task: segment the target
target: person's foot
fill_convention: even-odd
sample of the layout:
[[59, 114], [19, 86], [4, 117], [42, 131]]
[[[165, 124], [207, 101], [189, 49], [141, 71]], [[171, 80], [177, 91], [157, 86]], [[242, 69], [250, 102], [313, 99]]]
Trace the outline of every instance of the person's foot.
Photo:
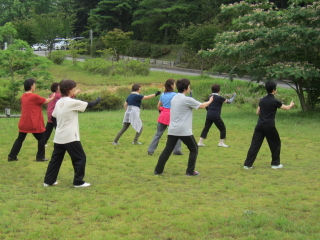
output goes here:
[[48, 161], [50, 159], [44, 158], [38, 158], [37, 157], [36, 162], [41, 162]]
[[140, 142], [132, 142], [133, 145], [142, 145], [142, 143]]
[[196, 176], [201, 174], [197, 171], [194, 171], [192, 174], [188, 173], [186, 173], [186, 176]]
[[161, 173], [154, 172], [155, 177], [156, 176], [159, 176], [163, 174]]
[[119, 143], [117, 142], [112, 142], [113, 145], [119, 145]]
[[271, 168], [274, 169], [278, 169], [283, 168], [283, 165], [281, 164], [277, 165], [272, 165]]
[[181, 152], [175, 152], [177, 153], [173, 153], [173, 155], [183, 155], [183, 153]]
[[14, 158], [8, 157], [8, 160], [9, 162], [14, 161], [18, 161], [18, 158], [16, 157]]
[[229, 146], [222, 142], [223, 143], [219, 143], [218, 146], [219, 147], [229, 147]]
[[44, 187], [54, 186], [58, 185], [58, 182], [56, 182], [51, 185], [44, 183], [43, 184]]
[[244, 169], [252, 169], [254, 167], [243, 166]]
[[77, 188], [78, 187], [88, 187], [92, 184], [88, 183], [84, 182], [86, 183], [84, 183], [81, 185], [75, 185], [73, 186]]
[[149, 152], [148, 150], [148, 155], [151, 155], [149, 156], [153, 155], [153, 152]]
[[205, 147], [205, 145], [204, 144], [199, 142], [198, 145], [198, 147]]

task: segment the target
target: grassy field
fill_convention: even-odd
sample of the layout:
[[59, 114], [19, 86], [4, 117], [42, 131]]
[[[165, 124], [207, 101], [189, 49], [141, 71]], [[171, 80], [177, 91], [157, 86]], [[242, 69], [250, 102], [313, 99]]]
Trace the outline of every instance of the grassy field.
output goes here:
[[[45, 188], [42, 185], [47, 163], [35, 162], [36, 142], [32, 135], [27, 136], [17, 162], [6, 162], [7, 155], [17, 135], [17, 119], [1, 119], [0, 155], [2, 159], [0, 171], [1, 177], [0, 214], [0, 239], [271, 239], [320, 239], [320, 231], [318, 223], [320, 215], [319, 173], [320, 163], [319, 159], [320, 151], [318, 144], [320, 140], [319, 114], [304, 114], [297, 110], [279, 111], [277, 115], [277, 125], [282, 141], [281, 162], [285, 168], [273, 171], [270, 167], [271, 158], [268, 146], [264, 143], [252, 170], [244, 170], [242, 166], [246, 155], [257, 118], [252, 109], [240, 109], [234, 105], [224, 105], [222, 115], [227, 127], [227, 143], [230, 148], [218, 148], [218, 131], [214, 126], [210, 131], [204, 147], [200, 149], [196, 168], [202, 175], [195, 177], [185, 177], [188, 150], [183, 146], [184, 156], [172, 156], [167, 163], [163, 176], [154, 176], [153, 171], [160, 153], [164, 148], [166, 137], [162, 138], [158, 148], [153, 156], [147, 155], [147, 148], [155, 132], [158, 112], [154, 110], [143, 110], [140, 115], [144, 123], [144, 131], [139, 140], [144, 144], [139, 146], [130, 145], [135, 133], [131, 127], [120, 140], [120, 146], [112, 146], [113, 138], [121, 127], [123, 111], [87, 113], [80, 114], [81, 141], [87, 156], [86, 181], [93, 185], [87, 188], [77, 189], [72, 186], [73, 170], [69, 156], [65, 158], [58, 179], [59, 185]], [[205, 110], [194, 110], [193, 134], [198, 139], [205, 120]], [[50, 157], [54, 145], [50, 140], [46, 156]]]
[[[320, 138], [319, 114], [301, 112], [298, 107], [288, 111], [279, 110], [277, 116], [277, 127], [282, 141], [281, 162], [285, 168], [277, 170], [270, 169], [271, 156], [267, 143], [263, 144], [252, 170], [244, 170], [243, 165], [257, 119], [253, 105], [237, 103], [223, 106], [222, 116], [227, 128], [227, 141], [229, 148], [218, 148], [219, 132], [213, 125], [205, 142], [206, 147], [200, 148], [196, 170], [202, 174], [196, 177], [185, 176], [188, 153], [187, 148], [183, 146], [184, 155], [170, 157], [162, 176], [153, 176], [154, 168], [166, 141], [165, 134], [161, 140], [158, 148], [153, 156], [147, 155], [147, 148], [156, 130], [158, 110], [142, 110], [141, 115], [144, 125], [144, 130], [139, 140], [144, 145], [131, 145], [135, 130], [131, 128], [120, 139], [119, 146], [112, 145], [113, 138], [121, 127], [124, 111], [87, 112], [79, 114], [81, 141], [87, 156], [86, 181], [93, 185], [87, 188], [74, 188], [72, 184], [73, 170], [69, 156], [65, 157], [58, 179], [59, 185], [52, 187], [41, 186], [48, 163], [34, 162], [37, 144], [31, 133], [27, 137], [20, 152], [18, 162], [7, 162], [7, 156], [18, 133], [17, 125], [19, 118], [2, 118], [0, 128], [1, 185], [0, 206], [0, 239], [98, 239], [142, 239], [176, 240], [195, 239], [266, 239], [270, 240], [279, 239], [320, 239], [320, 229], [318, 222], [320, 215], [320, 198], [319, 187], [320, 149], [318, 145]], [[80, 66], [72, 66], [68, 61], [61, 66], [52, 66], [50, 70], [57, 82], [64, 78], [73, 79], [79, 83], [79, 88], [84, 92], [96, 91], [130, 86], [136, 82], [142, 83], [147, 92], [162, 87], [161, 84], [168, 78], [178, 79], [184, 77], [154, 71], [147, 77], [134, 77], [130, 78], [97, 76], [83, 72]], [[250, 98], [246, 83], [205, 77], [187, 77], [191, 80], [196, 99], [200, 100], [210, 89], [210, 85], [214, 82], [222, 84], [222, 91], [227, 94], [237, 90], [239, 101], [242, 93]], [[194, 136], [198, 139], [205, 122], [206, 110], [194, 110], [193, 128]], [[290, 99], [297, 101], [292, 90], [279, 89], [279, 94], [288, 104]], [[50, 158], [53, 148], [52, 135], [46, 151], [46, 157]], [[43, 96], [48, 95], [46, 90], [36, 92]], [[263, 95], [259, 93], [250, 97], [255, 98]]]

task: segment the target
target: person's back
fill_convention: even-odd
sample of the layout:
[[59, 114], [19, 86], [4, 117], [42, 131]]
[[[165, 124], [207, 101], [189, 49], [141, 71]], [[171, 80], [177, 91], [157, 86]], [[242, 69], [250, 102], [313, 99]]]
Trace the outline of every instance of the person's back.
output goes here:
[[273, 94], [269, 93], [269, 94], [261, 99], [259, 105], [260, 109], [260, 113], [259, 117], [258, 122], [259, 125], [263, 125], [274, 126], [275, 124], [275, 118], [278, 107], [279, 109], [282, 105], [282, 104], [279, 100], [275, 98]]

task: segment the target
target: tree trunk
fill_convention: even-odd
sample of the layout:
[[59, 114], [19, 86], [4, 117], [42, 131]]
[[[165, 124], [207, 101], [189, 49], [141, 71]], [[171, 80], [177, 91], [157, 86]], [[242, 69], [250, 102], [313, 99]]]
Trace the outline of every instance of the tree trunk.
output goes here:
[[299, 80], [295, 83], [296, 87], [296, 91], [300, 102], [301, 107], [303, 111], [308, 111], [309, 109], [308, 103], [307, 103], [305, 98], [304, 95], [304, 91], [302, 81], [301, 79], [297, 79]]

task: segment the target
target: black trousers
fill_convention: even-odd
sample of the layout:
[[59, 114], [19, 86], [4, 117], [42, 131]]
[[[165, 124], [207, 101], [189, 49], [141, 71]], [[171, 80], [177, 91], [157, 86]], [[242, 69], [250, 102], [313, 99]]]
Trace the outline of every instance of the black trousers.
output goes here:
[[46, 145], [51, 135], [53, 128], [55, 128], [57, 127], [53, 124], [55, 123], [47, 122], [46, 126], [45, 137], [45, 143]]
[[269, 147], [271, 151], [272, 157], [271, 165], [279, 165], [280, 163], [280, 159], [281, 141], [277, 130], [275, 126], [271, 126], [257, 125], [255, 128], [254, 133], [252, 139], [251, 145], [248, 152], [247, 157], [244, 163], [244, 167], [245, 166], [251, 167], [253, 164], [260, 149], [265, 137], [266, 137]]
[[165, 149], [163, 151], [160, 156], [158, 160], [158, 162], [155, 168], [155, 173], [160, 174], [163, 172], [166, 163], [174, 149], [178, 140], [180, 139], [188, 148], [190, 153], [189, 152], [188, 166], [186, 170], [186, 173], [193, 174], [193, 173], [195, 169], [196, 161], [198, 153], [198, 146], [196, 141], [195, 140], [193, 135], [189, 136], [178, 136], [168, 135]]
[[48, 165], [47, 171], [44, 179], [44, 183], [51, 185], [55, 183], [66, 151], [67, 151], [71, 158], [74, 171], [74, 176], [73, 185], [81, 185], [86, 182], [83, 179], [85, 175], [86, 157], [80, 141], [76, 141], [64, 144], [60, 144], [54, 143], [54, 148], [51, 159]]
[[200, 137], [206, 139], [207, 137], [207, 135], [213, 123], [214, 123], [216, 127], [217, 127], [220, 132], [220, 139], [225, 139], [226, 137], [226, 128], [224, 123], [222, 119], [220, 118], [216, 120], [214, 120], [206, 119], [205, 126], [203, 129], [201, 134]]
[[[16, 158], [20, 151], [23, 143], [27, 135], [27, 133], [19, 132], [18, 138], [16, 139], [8, 156], [8, 157], [12, 158]], [[45, 158], [45, 132], [41, 132], [43, 133], [32, 133], [35, 138], [37, 139], [38, 143], [38, 150], [36, 156], [37, 159], [41, 159]]]

